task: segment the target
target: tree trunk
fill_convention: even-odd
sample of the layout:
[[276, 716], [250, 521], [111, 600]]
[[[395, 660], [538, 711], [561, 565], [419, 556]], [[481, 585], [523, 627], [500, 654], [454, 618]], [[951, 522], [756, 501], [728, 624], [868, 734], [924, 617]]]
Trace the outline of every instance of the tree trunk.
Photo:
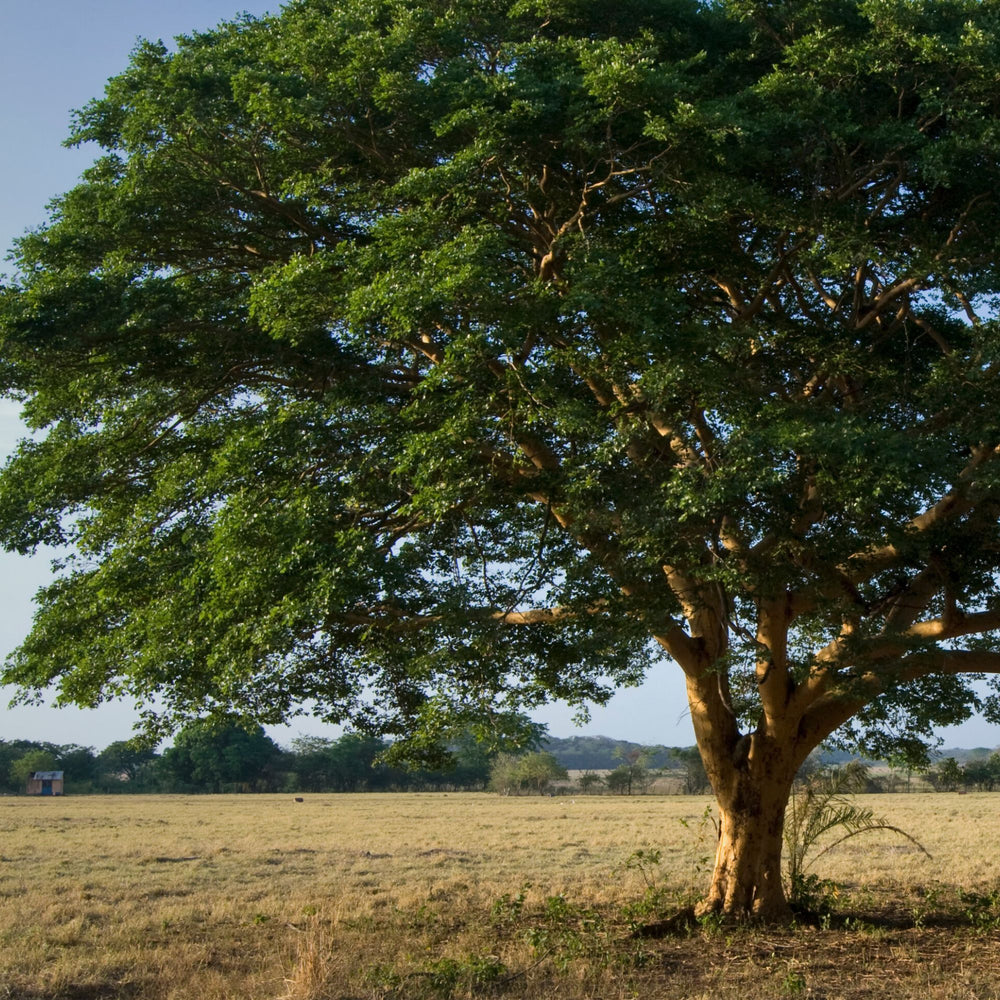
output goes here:
[[724, 661], [728, 648], [725, 608], [713, 604], [712, 594], [700, 594], [696, 583], [675, 573], [671, 584], [679, 597], [691, 606], [684, 611], [696, 641], [688, 644], [671, 635], [662, 643], [685, 669], [689, 704], [699, 751], [719, 807], [720, 821], [715, 866], [709, 892], [696, 910], [699, 915], [715, 913], [730, 919], [779, 922], [791, 916], [782, 881], [781, 862], [785, 813], [796, 771], [810, 751], [840, 723], [834, 712], [825, 724], [804, 724], [802, 699], [794, 699], [794, 684], [785, 666], [788, 624], [792, 613], [787, 598], [761, 603], [760, 647], [770, 652], [758, 662], [757, 683], [762, 711], [756, 730], [741, 734], [737, 715], [733, 709], [728, 673]]
[[768, 922], [779, 922], [788, 918], [790, 913], [783, 886], [781, 863], [783, 843], [784, 818], [794, 772], [783, 768], [762, 773], [752, 767], [739, 773], [728, 794], [717, 794], [720, 812], [719, 835], [713, 876], [709, 892], [698, 908], [699, 915], [714, 913], [739, 920], [752, 919]]

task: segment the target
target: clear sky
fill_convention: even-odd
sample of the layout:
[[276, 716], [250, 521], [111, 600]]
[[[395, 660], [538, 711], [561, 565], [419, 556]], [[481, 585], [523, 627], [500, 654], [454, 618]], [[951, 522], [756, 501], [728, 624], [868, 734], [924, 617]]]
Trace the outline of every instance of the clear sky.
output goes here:
[[[46, 202], [71, 186], [95, 155], [91, 150], [62, 148], [72, 111], [101, 93], [106, 79], [124, 69], [137, 37], [169, 41], [178, 34], [210, 27], [242, 11], [255, 14], [276, 10], [280, 3], [230, 0], [34, 0], [30, 3], [0, 0], [0, 171], [0, 256], [16, 236], [44, 221]], [[685, 745], [694, 742], [678, 670], [667, 663], [656, 667], [643, 687], [618, 693], [607, 708], [594, 710], [591, 723], [576, 729], [569, 710], [556, 706], [536, 714], [553, 735], [600, 734], [652, 744]], [[130, 736], [133, 717], [130, 705], [110, 705], [94, 712], [36, 707], [5, 708], [10, 692], [0, 693], [0, 739], [26, 738], [98, 747]], [[33, 593], [49, 578], [51, 554], [42, 552], [26, 558], [0, 553], [0, 656], [5, 655], [23, 639], [30, 625]], [[948, 746], [993, 746], [1000, 744], [1000, 729], [979, 720], [944, 732]], [[10, 452], [21, 432], [16, 407], [0, 400], [0, 457]], [[331, 733], [317, 723], [298, 718], [287, 728], [270, 730], [280, 743], [299, 733]]]

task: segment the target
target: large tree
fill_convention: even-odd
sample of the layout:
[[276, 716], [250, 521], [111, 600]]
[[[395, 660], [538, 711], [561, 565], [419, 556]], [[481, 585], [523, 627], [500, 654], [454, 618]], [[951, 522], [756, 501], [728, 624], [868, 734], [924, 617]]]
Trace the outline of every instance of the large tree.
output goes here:
[[501, 725], [518, 709], [558, 697], [585, 704], [637, 680], [660, 656], [684, 672], [695, 733], [721, 811], [721, 837], [706, 909], [771, 917], [785, 912], [780, 870], [782, 818], [792, 779], [811, 749], [835, 733], [876, 753], [918, 754], [933, 725], [961, 720], [980, 703], [969, 674], [999, 672], [1000, 328], [993, 317], [1000, 280], [1000, 4], [995, 0], [422, 0], [294, 0], [275, 18], [242, 19], [165, 47], [141, 43], [128, 69], [79, 114], [73, 139], [105, 150], [78, 186], [55, 202], [50, 223], [18, 243], [19, 276], [0, 296], [2, 380], [34, 431], [0, 478], [0, 531], [11, 549], [70, 543], [75, 553], [40, 596], [34, 627], [2, 679], [82, 705], [131, 694], [167, 725], [205, 713], [273, 723], [305, 704], [419, 753], [478, 719]]
[[171, 790], [178, 789], [185, 791], [198, 790], [214, 792], [268, 790], [274, 790], [273, 769], [282, 752], [258, 725], [253, 731], [236, 725], [218, 726], [204, 720], [196, 720], [179, 731], [172, 746], [167, 749], [157, 763], [156, 770]]

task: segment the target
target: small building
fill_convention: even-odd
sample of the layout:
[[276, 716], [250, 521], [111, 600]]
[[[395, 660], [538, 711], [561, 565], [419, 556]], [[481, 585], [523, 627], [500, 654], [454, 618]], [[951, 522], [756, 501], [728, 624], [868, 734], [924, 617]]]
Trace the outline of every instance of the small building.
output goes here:
[[34, 773], [29, 777], [27, 785], [27, 794], [31, 795], [52, 796], [62, 795], [64, 791], [64, 771], [40, 771]]

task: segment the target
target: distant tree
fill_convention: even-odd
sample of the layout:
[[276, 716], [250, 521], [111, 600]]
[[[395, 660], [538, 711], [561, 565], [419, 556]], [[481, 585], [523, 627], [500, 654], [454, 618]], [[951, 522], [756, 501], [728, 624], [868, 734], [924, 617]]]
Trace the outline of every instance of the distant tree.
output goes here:
[[299, 789], [306, 791], [350, 792], [389, 785], [391, 769], [377, 762], [388, 746], [384, 740], [353, 733], [347, 733], [334, 739], [317, 736], [301, 736], [292, 741], [291, 764]]
[[614, 756], [624, 762], [605, 778], [609, 789], [620, 794], [631, 795], [637, 792], [644, 793], [652, 782], [652, 776], [648, 768], [648, 763], [655, 753], [655, 749], [642, 747], [629, 750], [617, 749]]
[[295, 790], [311, 792], [332, 791], [334, 766], [333, 762], [335, 738], [315, 735], [301, 735], [291, 740], [290, 755], [290, 768], [294, 777]]
[[515, 794], [520, 788], [517, 772], [518, 764], [518, 758], [515, 754], [504, 753], [497, 756], [492, 763], [489, 781], [487, 786], [489, 790], [502, 795], [508, 795]]
[[578, 776], [577, 783], [581, 791], [587, 794], [591, 793], [605, 783], [605, 779], [601, 776], [592, 772], [586, 772]]
[[616, 768], [606, 775], [604, 780], [607, 787], [612, 793], [622, 795], [631, 794], [631, 785], [632, 781], [630, 768], [623, 765]]
[[448, 748], [448, 752], [438, 768], [420, 772], [417, 776], [430, 786], [480, 790], [487, 788], [493, 763], [498, 754], [505, 751], [500, 746], [492, 745], [471, 728], [458, 736]]
[[97, 757], [94, 748], [71, 744], [58, 746], [55, 751], [55, 769], [65, 771], [65, 790], [76, 792], [91, 790], [93, 781], [98, 777]]
[[568, 772], [551, 753], [542, 751], [516, 756], [509, 754], [502, 754], [494, 761], [489, 784], [490, 789], [501, 794], [510, 794], [529, 789], [543, 795], [554, 781], [564, 780], [568, 779]]
[[281, 751], [260, 727], [249, 730], [233, 725], [216, 725], [206, 721], [198, 721], [185, 727], [178, 733], [173, 745], [165, 751], [158, 765], [158, 771], [170, 786], [181, 789], [217, 792], [228, 791], [260, 791], [275, 787], [273, 766], [281, 756]]
[[680, 762], [684, 770], [683, 789], [684, 794], [697, 795], [704, 794], [710, 790], [710, 784], [698, 747], [688, 747], [686, 748], [674, 748], [672, 752], [673, 758]]
[[994, 771], [988, 758], [969, 759], [962, 768], [962, 784], [966, 787], [982, 791], [992, 791], [996, 780]]
[[56, 755], [50, 751], [38, 749], [28, 751], [28, 752], [10, 764], [9, 775], [11, 781], [20, 791], [24, 791], [27, 782], [32, 773], [39, 771], [50, 771], [56, 769]]
[[928, 771], [928, 778], [934, 787], [942, 791], [955, 791], [962, 782], [963, 776], [962, 769], [955, 758], [949, 756], [940, 761]]
[[568, 772], [558, 761], [553, 754], [543, 751], [539, 751], [522, 756], [519, 761], [518, 774], [522, 787], [526, 787], [543, 795], [548, 790], [553, 782], [568, 779]]
[[49, 754], [54, 762], [55, 756], [53, 745], [26, 740], [0, 740], [0, 790], [7, 793], [20, 793], [24, 791], [24, 783], [19, 777], [15, 778], [11, 766], [31, 752], [43, 752]]
[[452, 761], [438, 773], [439, 783], [444, 783], [454, 787], [470, 789], [485, 789], [489, 781], [492, 762], [498, 751], [492, 751], [471, 733], [461, 735], [452, 748]]
[[100, 774], [113, 779], [136, 783], [141, 772], [160, 757], [155, 750], [130, 741], [116, 741], [109, 745], [97, 755], [97, 767]]
[[432, 785], [482, 789], [487, 786], [494, 760], [503, 753], [519, 756], [527, 752], [540, 750], [548, 740], [545, 725], [535, 722], [522, 712], [511, 712], [498, 715], [492, 714], [484, 720], [470, 721], [449, 741], [434, 770], [420, 772], [417, 777]]

